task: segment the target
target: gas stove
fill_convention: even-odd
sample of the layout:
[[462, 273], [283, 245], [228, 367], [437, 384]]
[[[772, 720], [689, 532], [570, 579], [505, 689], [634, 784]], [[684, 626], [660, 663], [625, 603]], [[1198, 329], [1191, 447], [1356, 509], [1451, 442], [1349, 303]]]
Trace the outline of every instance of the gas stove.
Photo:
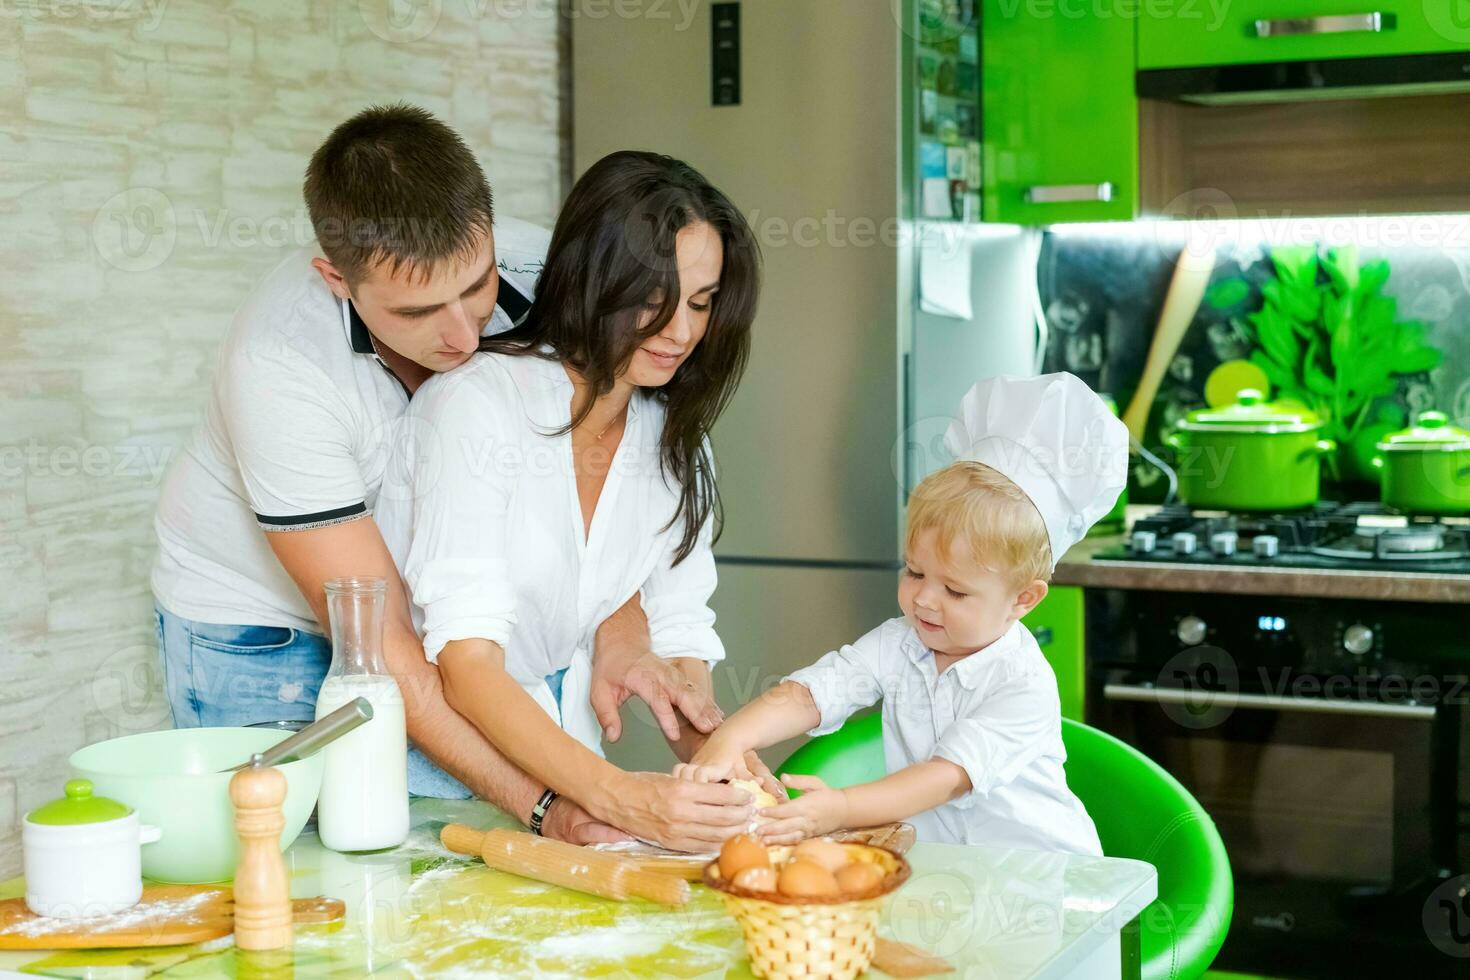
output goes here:
[[1126, 544], [1096, 553], [1095, 560], [1200, 564], [1222, 566], [1272, 566], [1317, 569], [1343, 569], [1470, 574], [1470, 519], [1413, 517], [1386, 512], [1377, 502], [1322, 503], [1310, 509], [1278, 513], [1237, 513], [1193, 510], [1181, 505], [1169, 505], [1135, 522]]

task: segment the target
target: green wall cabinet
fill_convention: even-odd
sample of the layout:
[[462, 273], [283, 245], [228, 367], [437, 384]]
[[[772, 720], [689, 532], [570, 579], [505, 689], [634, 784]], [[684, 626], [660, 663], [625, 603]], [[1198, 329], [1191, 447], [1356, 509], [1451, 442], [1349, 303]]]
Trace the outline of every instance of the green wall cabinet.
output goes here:
[[1084, 594], [1082, 588], [1073, 586], [1054, 586], [1043, 601], [1022, 621], [1032, 632], [1058, 679], [1062, 717], [1082, 722], [1084, 707], [1085, 663]]
[[1294, 0], [1290, 4], [1277, 0], [1179, 0], [1167, 4], [1141, 3], [1138, 24], [1138, 67], [1145, 70], [1234, 64], [1442, 53], [1470, 50], [1470, 5], [1461, 0]]
[[1105, 5], [1025, 3], [1020, 0], [983, 0], [981, 27], [982, 123], [983, 134], [982, 215], [985, 221], [1031, 225], [1083, 221], [1130, 220], [1136, 215], [1138, 196], [1138, 111], [1134, 88], [1136, 19], [1118, 16]]

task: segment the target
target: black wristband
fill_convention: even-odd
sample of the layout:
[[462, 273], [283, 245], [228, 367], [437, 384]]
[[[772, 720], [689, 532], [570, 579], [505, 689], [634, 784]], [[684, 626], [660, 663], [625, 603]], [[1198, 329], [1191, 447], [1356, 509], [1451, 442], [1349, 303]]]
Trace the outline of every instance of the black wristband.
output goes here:
[[548, 788], [541, 796], [537, 803], [533, 808], [529, 822], [529, 827], [533, 834], [542, 836], [542, 825], [546, 814], [552, 804], [560, 796], [553, 790]]

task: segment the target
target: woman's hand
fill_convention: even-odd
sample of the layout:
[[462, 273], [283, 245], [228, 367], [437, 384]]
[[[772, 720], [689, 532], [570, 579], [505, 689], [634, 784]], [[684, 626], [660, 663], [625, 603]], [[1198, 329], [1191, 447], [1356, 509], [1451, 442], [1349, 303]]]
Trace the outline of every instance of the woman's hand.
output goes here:
[[847, 827], [849, 810], [847, 798], [843, 790], [829, 788], [819, 777], [788, 774], [782, 778], [786, 785], [803, 793], [800, 798], [782, 803], [762, 811], [763, 822], [755, 830], [765, 844], [792, 844], [809, 837], [824, 835]]
[[698, 853], [716, 850], [727, 838], [748, 830], [754, 811], [749, 792], [725, 784], [697, 782], [656, 773], [638, 772], [622, 774], [608, 790], [596, 812], [603, 820], [645, 840], [676, 850]]

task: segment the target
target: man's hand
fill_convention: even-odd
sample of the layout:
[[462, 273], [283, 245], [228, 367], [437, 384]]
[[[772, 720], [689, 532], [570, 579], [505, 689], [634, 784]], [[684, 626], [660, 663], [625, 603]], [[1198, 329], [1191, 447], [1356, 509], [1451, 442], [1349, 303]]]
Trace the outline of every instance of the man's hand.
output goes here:
[[576, 803], [569, 798], [558, 796], [547, 811], [542, 824], [543, 836], [579, 845], [632, 841], [632, 837], [616, 828], [596, 820]]
[[757, 834], [767, 845], [796, 843], [808, 837], [824, 835], [846, 827], [849, 822], [848, 800], [843, 790], [829, 788], [819, 777], [788, 774], [782, 777], [786, 785], [804, 793], [800, 798], [782, 803], [762, 811], [764, 821], [756, 829]]
[[713, 732], [723, 720], [723, 715], [712, 696], [687, 676], [676, 661], [662, 659], [648, 651], [631, 657], [625, 651], [600, 651], [594, 659], [591, 677], [590, 702], [608, 741], [616, 742], [621, 734], [620, 707], [632, 696], [637, 696], [646, 702], [664, 735], [672, 743], [680, 738], [679, 714], [683, 715], [696, 730], [703, 733]]
[[[682, 713], [696, 731], [708, 734], [724, 719], [708, 686], [708, 667], [702, 662], [679, 658], [664, 660], [654, 656], [646, 617], [642, 610], [639, 594], [635, 594], [599, 626], [595, 635], [589, 700], [609, 742], [616, 742], [621, 734], [620, 708], [629, 697], [637, 694], [649, 707], [670, 744], [680, 741], [681, 731], [676, 711]], [[705, 683], [695, 682], [696, 666]]]

